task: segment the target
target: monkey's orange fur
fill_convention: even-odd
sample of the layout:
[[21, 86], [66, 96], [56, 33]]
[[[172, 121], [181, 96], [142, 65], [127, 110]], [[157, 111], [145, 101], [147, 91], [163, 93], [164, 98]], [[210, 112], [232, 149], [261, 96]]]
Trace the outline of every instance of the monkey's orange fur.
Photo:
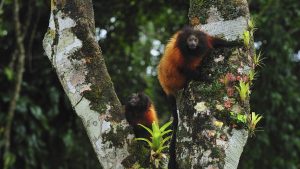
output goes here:
[[148, 120], [144, 123], [149, 123], [147, 124], [152, 125], [152, 124], [155, 120], [156, 123], [158, 123], [158, 120], [156, 111], [153, 104], [151, 104], [148, 110], [145, 114], [145, 119]]
[[202, 58], [203, 57], [194, 57], [188, 61], [184, 59], [184, 58], [180, 50], [176, 44], [177, 37], [180, 32], [177, 32], [169, 41], [167, 45], [163, 56], [162, 57], [158, 66], [158, 78], [161, 85], [164, 91], [167, 95], [175, 95], [177, 91], [183, 88], [186, 84], [188, 80], [186, 75], [182, 74], [184, 73], [179, 70], [188, 69], [192, 71], [196, 71], [197, 67], [201, 64]]
[[146, 126], [151, 126], [154, 121], [158, 123], [158, 120], [156, 111], [153, 104], [151, 103], [146, 112], [142, 112], [144, 113], [144, 117], [140, 119], [136, 119], [138, 120], [134, 122], [134, 125], [141, 124], [145, 125]]

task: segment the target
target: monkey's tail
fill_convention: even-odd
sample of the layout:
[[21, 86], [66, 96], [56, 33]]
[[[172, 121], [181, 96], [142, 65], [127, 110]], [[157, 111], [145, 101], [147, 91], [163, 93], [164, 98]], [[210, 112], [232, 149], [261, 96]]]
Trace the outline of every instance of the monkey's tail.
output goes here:
[[168, 167], [168, 169], [176, 169], [178, 168], [176, 160], [176, 136], [178, 125], [178, 116], [177, 109], [176, 98], [173, 96], [168, 96], [168, 99], [170, 108], [173, 118], [172, 128], [173, 132], [172, 133], [172, 137], [169, 148], [169, 153], [170, 157]]

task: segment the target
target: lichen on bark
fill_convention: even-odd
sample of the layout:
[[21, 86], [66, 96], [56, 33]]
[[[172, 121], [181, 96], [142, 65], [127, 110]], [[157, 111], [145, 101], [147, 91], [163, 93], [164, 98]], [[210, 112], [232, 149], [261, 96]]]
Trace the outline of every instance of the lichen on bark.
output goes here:
[[[51, 0], [51, 12], [49, 24], [49, 28], [44, 38], [43, 45], [46, 53], [57, 73], [60, 81], [77, 115], [81, 118], [94, 149], [100, 162], [104, 168], [125, 168], [125, 164], [130, 167], [135, 164], [139, 164], [142, 159], [138, 151], [131, 148], [134, 147], [133, 136], [130, 132], [129, 126], [124, 117], [122, 107], [115, 93], [113, 84], [108, 74], [100, 48], [95, 37], [95, 31], [94, 18], [91, 0], [84, 1], [76, 0]], [[134, 156], [134, 160], [127, 162], [126, 159], [130, 156]]]
[[249, 14], [248, 4], [246, 0], [230, 0], [230, 1], [212, 0], [208, 1], [204, 0], [190, 0], [190, 4], [189, 15], [190, 20], [193, 18], [197, 18], [200, 20], [201, 24], [205, 24], [211, 22], [211, 20], [209, 20], [210, 17], [215, 19], [228, 20], [232, 20], [240, 16], [248, 16]]
[[[177, 157], [179, 168], [197, 168], [232, 169], [237, 168], [238, 162], [248, 137], [248, 132], [244, 125], [239, 125], [231, 118], [231, 112], [248, 115], [250, 111], [249, 98], [242, 101], [236, 88], [240, 80], [248, 82], [250, 70], [253, 70], [252, 63], [252, 59], [249, 53], [253, 48], [253, 44], [251, 44], [249, 49], [243, 46], [238, 46], [231, 48], [222, 48], [214, 50], [207, 60], [202, 63], [203, 73], [210, 78], [206, 81], [192, 81], [188, 86], [181, 94], [177, 96], [179, 112], [179, 125], [177, 137]], [[244, 0], [222, 1], [212, 0], [214, 1], [191, 0], [189, 15], [191, 22], [196, 29], [200, 29], [211, 35], [220, 37], [232, 41], [242, 41], [242, 34], [247, 28], [247, 22], [249, 18], [248, 3]], [[198, 18], [199, 23], [195, 22]]]

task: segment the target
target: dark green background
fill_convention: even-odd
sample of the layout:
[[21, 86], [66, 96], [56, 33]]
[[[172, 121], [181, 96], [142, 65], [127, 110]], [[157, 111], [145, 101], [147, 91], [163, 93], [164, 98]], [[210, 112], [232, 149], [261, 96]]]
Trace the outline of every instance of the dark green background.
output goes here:
[[[263, 130], [258, 132], [254, 138], [249, 139], [239, 165], [239, 169], [300, 169], [300, 63], [293, 59], [293, 55], [300, 50], [300, 0], [295, 0], [249, 0], [251, 14], [256, 22], [255, 42], [262, 44], [258, 50], [263, 52], [265, 66], [259, 70], [258, 78], [255, 82], [251, 96], [252, 110], [265, 116], [260, 126]], [[47, 29], [49, 16], [49, 2], [41, 0], [22, 1], [20, 14], [22, 23], [29, 17], [29, 7], [33, 12], [29, 32], [25, 39], [26, 57], [26, 70], [22, 84], [21, 96], [18, 102], [12, 130], [12, 151], [16, 159], [10, 168], [27, 169], [90, 169], [101, 168], [93, 151], [80, 120], [73, 111], [68, 100], [64, 94], [55, 73], [42, 49], [42, 38]], [[166, 117], [166, 109], [162, 91], [157, 81], [155, 68], [161, 55], [154, 56], [149, 53], [153, 47], [158, 53], [170, 36], [188, 22], [187, 16], [189, 3], [185, 0], [102, 0], [94, 2], [96, 24], [97, 28], [107, 30], [106, 36], [99, 41], [111, 76], [113, 80], [117, 93], [122, 103], [131, 92], [145, 91], [154, 100], [162, 117]], [[8, 68], [13, 52], [16, 47], [13, 29], [11, 0], [6, 0], [0, 16], [0, 166], [3, 167], [3, 135], [8, 105], [13, 90], [14, 76]], [[32, 47], [27, 43], [33, 32], [34, 38]], [[38, 25], [36, 31], [32, 32], [34, 24]]]

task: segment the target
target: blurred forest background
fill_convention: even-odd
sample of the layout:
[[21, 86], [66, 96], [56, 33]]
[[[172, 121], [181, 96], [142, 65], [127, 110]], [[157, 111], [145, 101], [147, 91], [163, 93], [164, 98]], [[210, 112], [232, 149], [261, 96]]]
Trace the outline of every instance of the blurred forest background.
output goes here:
[[[47, 29], [50, 9], [49, 0], [31, 0], [21, 1], [19, 14], [21, 25], [21, 32], [24, 36], [25, 58], [25, 71], [21, 86], [20, 98], [17, 102], [11, 130], [11, 153], [4, 157], [5, 133], [10, 102], [12, 98], [17, 78], [18, 59], [19, 55], [13, 19], [13, 0], [0, 0], [0, 159], [0, 169], [5, 163], [8, 168], [29, 169], [90, 169], [101, 168], [80, 120], [73, 111], [52, 67], [42, 48], [42, 39]], [[249, 0], [251, 15], [255, 20], [257, 29], [254, 36], [257, 50], [262, 52], [264, 58], [264, 66], [260, 70], [251, 95], [252, 110], [261, 114], [265, 117], [260, 125], [263, 131], [257, 132], [255, 137], [249, 139], [241, 158], [239, 169], [300, 169], [300, 0]], [[122, 103], [130, 93], [144, 91], [151, 96], [158, 108], [161, 118], [167, 114], [164, 98], [156, 77], [156, 66], [161, 55], [165, 44], [170, 36], [188, 22], [188, 14], [189, 2], [184, 0], [100, 0], [94, 2], [97, 38], [102, 49], [109, 72], [112, 78], [118, 95]]]

